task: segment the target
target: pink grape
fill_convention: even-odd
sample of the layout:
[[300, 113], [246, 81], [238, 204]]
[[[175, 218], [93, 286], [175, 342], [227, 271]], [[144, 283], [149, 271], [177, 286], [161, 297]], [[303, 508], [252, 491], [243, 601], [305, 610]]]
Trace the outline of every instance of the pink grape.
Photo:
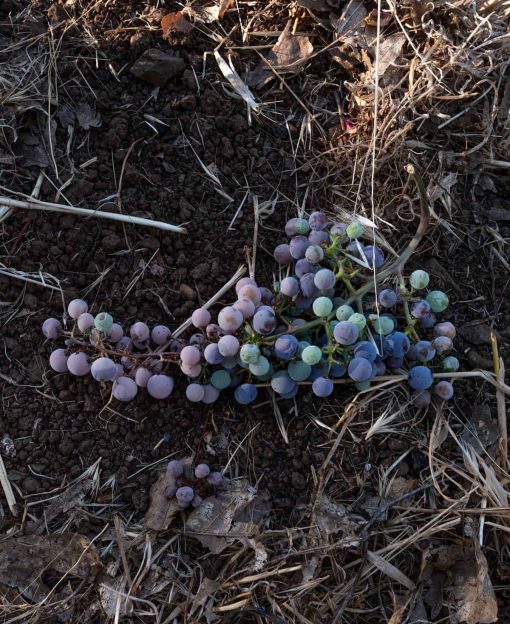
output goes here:
[[45, 337], [49, 339], [56, 339], [60, 335], [62, 328], [61, 323], [55, 318], [49, 318], [44, 321], [42, 328], [42, 332]]
[[105, 334], [106, 340], [112, 343], [118, 343], [123, 337], [123, 327], [119, 324], [114, 322], [109, 330]]
[[161, 325], [156, 325], [151, 331], [151, 339], [154, 344], [158, 345], [162, 345], [168, 342], [171, 336], [171, 331], [167, 326]]
[[146, 323], [141, 322], [137, 322], [131, 326], [130, 331], [130, 336], [133, 341], [138, 343], [142, 343], [148, 340], [150, 336], [150, 332], [149, 328]]
[[262, 298], [260, 290], [257, 286], [249, 285], [245, 285], [239, 290], [238, 295], [239, 299], [248, 299], [252, 301], [256, 305], [260, 303]]
[[178, 488], [175, 495], [178, 503], [181, 507], [186, 507], [190, 504], [193, 499], [195, 495], [193, 489], [187, 485], [182, 487]]
[[247, 299], [243, 299], [235, 302], [233, 306], [236, 310], [240, 311], [243, 316], [245, 320], [250, 318], [254, 315], [255, 311], [255, 305], [252, 300]]
[[207, 309], [203, 308], [197, 308], [192, 314], [191, 320], [193, 325], [197, 328], [204, 328], [210, 323], [211, 319], [211, 315]]
[[195, 474], [196, 478], [201, 479], [206, 478], [210, 473], [211, 472], [209, 466], [206, 464], [198, 464], [195, 468]]
[[49, 361], [50, 367], [55, 371], [61, 373], [67, 372], [68, 368], [67, 364], [68, 358], [65, 352], [65, 350], [60, 348], [55, 350], [50, 354]]
[[206, 384], [208, 385], [203, 386], [204, 390], [204, 396], [202, 400], [203, 404], [212, 404], [218, 399], [220, 392], [210, 384]]
[[107, 357], [102, 357], [95, 360], [92, 364], [90, 370], [92, 377], [97, 381], [113, 381], [115, 378], [117, 370], [116, 365], [114, 361]]
[[218, 347], [220, 354], [224, 357], [230, 357], [234, 356], [238, 353], [240, 346], [238, 339], [234, 336], [230, 335], [227, 335], [220, 338], [218, 342]]
[[200, 364], [193, 365], [189, 365], [182, 363], [180, 367], [181, 371], [186, 375], [191, 378], [195, 378], [199, 376], [201, 373], [202, 369]]
[[94, 327], [94, 317], [90, 313], [86, 312], [80, 315], [77, 320], [77, 324], [78, 328], [81, 332], [84, 332], [93, 327]]
[[88, 304], [84, 300], [80, 299], [74, 299], [69, 303], [68, 308], [68, 312], [72, 319], [78, 319], [80, 315], [88, 311]]
[[235, 332], [242, 324], [244, 320], [242, 313], [237, 310], [231, 306], [227, 306], [220, 311], [218, 315], [218, 323], [221, 329], [227, 332]]
[[153, 397], [157, 399], [166, 399], [172, 393], [174, 386], [174, 381], [172, 377], [162, 374], [158, 374], [150, 377], [147, 383], [147, 390], [149, 394]]
[[456, 331], [455, 326], [450, 322], [447, 321], [436, 324], [434, 327], [434, 334], [437, 336], [444, 336], [452, 339], [456, 336]]
[[431, 393], [427, 390], [414, 390], [411, 394], [411, 400], [414, 406], [419, 409], [423, 409], [429, 406], [431, 401]]
[[236, 293], [239, 293], [239, 291], [243, 286], [248, 285], [252, 285], [257, 286], [257, 285], [254, 279], [247, 277], [243, 278], [242, 278], [237, 282], [235, 287]]
[[280, 244], [275, 247], [273, 254], [274, 258], [279, 265], [284, 266], [288, 265], [293, 259], [290, 250], [290, 246], [287, 244]]
[[205, 392], [204, 391], [204, 387], [201, 385], [196, 383], [192, 383], [187, 386], [186, 391], [186, 396], [189, 401], [194, 402], [199, 402], [203, 400]]
[[148, 380], [154, 375], [148, 368], [144, 367], [138, 367], [135, 372], [135, 382], [139, 387], [144, 388], [147, 386]]
[[114, 381], [112, 388], [112, 394], [115, 399], [125, 402], [133, 400], [137, 394], [138, 388], [134, 380], [126, 376], [122, 376]]
[[199, 364], [201, 357], [200, 351], [197, 347], [192, 345], [188, 345], [183, 348], [180, 353], [180, 356], [182, 363], [188, 366], [193, 366]]
[[184, 467], [181, 461], [177, 460], [171, 460], [167, 465], [166, 471], [169, 476], [174, 478], [178, 478], [182, 476], [184, 472]]
[[223, 357], [220, 352], [217, 343], [212, 343], [207, 345], [204, 351], [204, 358], [207, 363], [215, 365], [222, 363]]
[[448, 400], [453, 397], [454, 391], [453, 385], [449, 381], [442, 380], [435, 384], [434, 389], [434, 394], [444, 400]]
[[84, 376], [90, 371], [91, 365], [87, 356], [84, 352], [77, 352], [79, 353], [74, 353], [69, 356], [67, 362], [67, 366], [70, 373], [76, 376]]

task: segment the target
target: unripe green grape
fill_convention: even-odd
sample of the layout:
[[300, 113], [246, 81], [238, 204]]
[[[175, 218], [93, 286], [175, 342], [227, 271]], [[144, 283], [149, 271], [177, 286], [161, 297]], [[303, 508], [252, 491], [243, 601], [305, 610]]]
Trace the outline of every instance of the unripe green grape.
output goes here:
[[460, 363], [458, 359], [454, 356], [449, 356], [445, 358], [444, 359], [442, 363], [443, 370], [446, 372], [456, 372], [458, 371], [460, 367]]
[[374, 322], [374, 329], [376, 333], [384, 335], [388, 335], [394, 330], [395, 326], [394, 321], [389, 317], [383, 316], [379, 316]]
[[435, 313], [439, 313], [444, 311], [448, 307], [449, 301], [448, 297], [443, 291], [435, 290], [437, 291], [432, 291], [427, 295], [426, 300], [430, 304], [431, 310]]
[[423, 270], [416, 270], [411, 273], [410, 279], [410, 283], [413, 288], [418, 290], [426, 288], [429, 284], [430, 278], [429, 274]]
[[216, 370], [211, 376], [210, 382], [217, 390], [222, 390], [230, 386], [231, 381], [231, 377], [229, 373], [225, 370]]
[[349, 238], [353, 240], [360, 238], [364, 233], [364, 229], [361, 223], [357, 221], [353, 221], [347, 228], [346, 232]]
[[295, 360], [288, 365], [287, 370], [289, 377], [296, 382], [300, 382], [306, 380], [309, 376], [312, 370], [311, 366], [303, 361], [299, 360]]
[[331, 312], [333, 308], [333, 304], [331, 300], [327, 297], [318, 297], [313, 304], [313, 311], [316, 316], [321, 317], [327, 317]]
[[262, 377], [268, 373], [271, 367], [271, 365], [269, 361], [266, 357], [261, 355], [258, 359], [256, 363], [249, 364], [249, 369], [252, 374], [258, 377]]
[[360, 333], [365, 329], [367, 323], [366, 319], [364, 315], [360, 313], [354, 313], [347, 319], [350, 323], [351, 322], [357, 326]]
[[242, 346], [240, 352], [240, 358], [243, 363], [248, 364], [255, 364], [258, 360], [260, 356], [260, 350], [258, 346], [251, 343], [247, 343]]
[[338, 321], [347, 321], [354, 314], [354, 310], [351, 306], [344, 304], [338, 307], [336, 311], [336, 317]]
[[108, 332], [111, 328], [113, 324], [113, 318], [109, 313], [105, 312], [101, 312], [95, 316], [94, 322], [95, 328], [99, 331], [104, 332]]
[[308, 234], [310, 230], [310, 226], [308, 220], [304, 219], [298, 219], [295, 223], [295, 228], [296, 234], [301, 235], [306, 235]]
[[311, 366], [316, 364], [321, 361], [322, 357], [322, 352], [320, 348], [314, 345], [310, 345], [304, 349], [301, 355], [302, 361]]

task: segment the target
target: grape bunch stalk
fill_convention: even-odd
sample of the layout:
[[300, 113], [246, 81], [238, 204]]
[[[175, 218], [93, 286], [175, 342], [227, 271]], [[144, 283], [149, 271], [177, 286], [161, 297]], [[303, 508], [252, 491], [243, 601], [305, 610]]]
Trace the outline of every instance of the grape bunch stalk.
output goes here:
[[274, 248], [274, 258], [279, 268], [279, 278], [271, 289], [260, 285], [252, 278], [241, 278], [235, 286], [236, 299], [220, 309], [214, 320], [209, 309], [199, 308], [192, 313], [191, 322], [195, 332], [186, 339], [172, 337], [172, 330], [164, 324], [150, 327], [143, 321], [136, 321], [127, 332], [104, 310], [92, 316], [85, 301], [78, 299], [69, 302], [68, 312], [74, 323], [71, 331], [64, 331], [59, 319], [51, 318], [43, 322], [42, 332], [51, 341], [63, 336], [66, 344], [50, 353], [49, 364], [56, 372], [82, 376], [90, 373], [99, 383], [110, 384], [112, 396], [119, 401], [131, 401], [142, 388], [154, 399], [166, 399], [174, 392], [175, 379], [181, 377], [186, 383], [185, 394], [189, 402], [211, 404], [225, 391], [232, 389], [235, 400], [242, 405], [254, 403], [261, 387], [269, 387], [284, 400], [294, 398], [300, 389], [311, 389], [315, 397], [326, 398], [333, 393], [336, 382], [350, 380], [358, 390], [367, 390], [378, 377], [389, 374], [407, 375], [412, 401], [418, 408], [426, 408], [434, 395], [446, 401], [453, 396], [453, 384], [440, 375], [459, 370], [459, 360], [451, 354], [456, 330], [452, 323], [439, 318], [449, 305], [448, 295], [439, 290], [429, 290], [429, 273], [417, 269], [404, 279], [401, 270], [394, 273], [381, 248], [364, 242], [365, 229], [359, 221], [349, 223], [331, 222], [323, 212], [316, 211], [307, 218], [292, 218], [285, 225], [287, 240]]

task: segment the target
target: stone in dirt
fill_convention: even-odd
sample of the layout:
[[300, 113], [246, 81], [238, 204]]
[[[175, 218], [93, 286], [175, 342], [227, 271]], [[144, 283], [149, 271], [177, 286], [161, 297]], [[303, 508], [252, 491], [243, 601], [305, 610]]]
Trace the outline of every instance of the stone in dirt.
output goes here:
[[155, 48], [151, 48], [145, 52], [134, 64], [131, 68], [131, 73], [137, 78], [156, 86], [164, 86], [168, 80], [183, 73], [185, 68], [185, 63], [183, 59], [166, 53], [161, 50]]

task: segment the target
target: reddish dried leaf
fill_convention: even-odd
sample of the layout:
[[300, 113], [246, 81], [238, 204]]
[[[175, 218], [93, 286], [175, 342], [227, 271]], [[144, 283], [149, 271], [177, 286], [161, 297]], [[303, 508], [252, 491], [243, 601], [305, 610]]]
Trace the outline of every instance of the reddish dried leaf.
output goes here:
[[193, 29], [193, 25], [185, 18], [182, 12], [175, 12], [167, 14], [162, 18], [161, 23], [161, 27], [163, 32], [163, 36], [166, 37], [171, 33], [177, 32], [180, 33], [188, 33]]
[[234, 2], [234, 0], [221, 0], [219, 7], [219, 19], [223, 19], [224, 16], [226, 12], [227, 11], [233, 6]]

